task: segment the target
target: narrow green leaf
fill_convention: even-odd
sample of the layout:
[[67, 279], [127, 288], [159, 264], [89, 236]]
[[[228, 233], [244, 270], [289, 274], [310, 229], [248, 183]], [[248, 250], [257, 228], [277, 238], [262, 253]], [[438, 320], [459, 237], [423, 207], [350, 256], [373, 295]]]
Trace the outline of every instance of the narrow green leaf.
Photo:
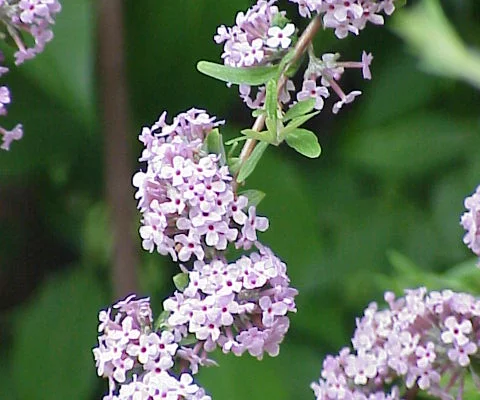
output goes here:
[[230, 140], [226, 142], [225, 141], [225, 145], [229, 146], [237, 143], [241, 141], [247, 140], [248, 137], [246, 136], [240, 136], [242, 137], [237, 137]]
[[316, 111], [299, 117], [293, 118], [287, 126], [281, 131], [279, 135], [281, 140], [287, 136], [296, 129], [302, 125], [307, 121], [318, 114], [321, 111]]
[[256, 146], [252, 152], [250, 156], [240, 168], [239, 174], [237, 178], [237, 182], [243, 182], [253, 172], [255, 168], [269, 144], [266, 142], [259, 142]]
[[248, 207], [253, 206], [258, 206], [259, 203], [263, 200], [266, 195], [264, 192], [257, 190], [246, 190], [241, 192], [240, 191], [239, 195], [246, 196], [248, 199]]
[[247, 137], [253, 139], [264, 142], [272, 143], [271, 137], [269, 131], [264, 131], [260, 132], [250, 129], [245, 129], [240, 132], [243, 134]]
[[310, 158], [318, 158], [321, 152], [321, 148], [318, 142], [317, 136], [312, 132], [308, 130], [304, 129], [296, 129], [287, 135], [285, 139], [288, 145], [293, 148], [298, 152], [303, 155]]
[[188, 273], [179, 273], [173, 277], [173, 281], [175, 285], [175, 286], [179, 291], [183, 292], [188, 285], [189, 283], [189, 277]]
[[180, 341], [180, 345], [183, 346], [187, 346], [191, 344], [197, 343], [198, 341], [195, 334], [189, 334], [189, 335], [185, 337]]
[[266, 89], [265, 107], [267, 118], [276, 121], [278, 104], [277, 97], [277, 83], [275, 79], [271, 79], [267, 82]]
[[214, 63], [206, 61], [199, 61], [197, 65], [198, 71], [206, 75], [225, 82], [236, 84], [246, 84], [254, 86], [258, 86], [266, 83], [271, 79], [276, 77], [278, 66], [267, 66], [243, 68], [237, 68]]
[[292, 106], [286, 113], [283, 118], [283, 121], [288, 121], [293, 119], [304, 115], [310, 113], [314, 108], [315, 104], [315, 100], [316, 99], [312, 98], [307, 100], [301, 101]]

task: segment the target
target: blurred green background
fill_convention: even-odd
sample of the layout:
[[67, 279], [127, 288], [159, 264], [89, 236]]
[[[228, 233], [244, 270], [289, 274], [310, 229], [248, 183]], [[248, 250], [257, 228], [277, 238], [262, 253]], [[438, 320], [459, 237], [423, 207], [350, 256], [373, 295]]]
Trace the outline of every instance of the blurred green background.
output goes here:
[[[433, 19], [412, 3], [387, 21], [387, 28], [370, 26], [359, 36], [338, 42], [331, 31], [320, 33], [315, 44], [318, 53], [340, 51], [344, 60], [359, 60], [362, 50], [373, 51], [372, 82], [363, 81], [356, 71], [346, 73], [342, 85], [346, 90], [361, 89], [364, 95], [334, 118], [328, 106], [308, 127], [318, 134], [324, 152], [318, 160], [304, 159], [286, 147], [269, 150], [247, 185], [267, 193], [259, 212], [269, 217], [271, 229], [261, 237], [288, 265], [293, 286], [299, 289], [298, 313], [291, 318], [291, 329], [278, 357], [258, 360], [217, 354], [220, 367], [201, 371], [199, 381], [217, 399], [314, 399], [308, 384], [318, 378], [323, 357], [349, 343], [355, 320], [370, 301], [381, 301], [383, 291], [426, 285], [431, 289], [445, 286], [480, 294], [480, 277], [471, 254], [463, 244], [459, 217], [463, 210], [463, 200], [480, 182], [480, 92], [468, 83], [464, 60], [450, 54], [451, 47], [440, 45]], [[222, 49], [211, 40], [219, 24], [233, 25], [235, 13], [253, 4], [244, 0], [160, 0], [124, 1], [125, 44], [123, 49], [126, 60], [129, 111], [128, 142], [132, 155], [119, 159], [130, 173], [115, 177], [107, 170], [106, 148], [115, 145], [115, 137], [105, 136], [102, 93], [99, 44], [109, 19], [98, 20], [99, 1], [65, 0], [55, 28], [55, 39], [38, 58], [7, 74], [6, 79], [14, 98], [5, 126], [23, 122], [26, 136], [0, 157], [0, 399], [20, 400], [55, 399], [87, 400], [100, 398], [107, 386], [96, 374], [91, 348], [96, 345], [97, 312], [117, 299], [111, 279], [115, 245], [109, 222], [110, 205], [104, 194], [114, 178], [127, 181], [140, 166], [136, 161], [142, 149], [136, 139], [142, 126], [152, 124], [164, 109], [172, 116], [195, 105], [228, 121], [227, 137], [252, 124], [252, 118], [237, 96], [237, 91], [194, 71], [197, 60], [218, 61]], [[161, 256], [143, 253], [137, 235], [139, 214], [135, 214], [131, 232], [124, 232], [137, 250], [138, 293], [152, 297], [156, 311], [173, 288], [171, 278], [177, 268]], [[480, 49], [480, 2], [476, 0], [444, 0], [441, 7], [461, 38], [471, 48]], [[124, 194], [134, 208], [133, 188]], [[438, 28], [451, 39], [452, 32], [445, 26]], [[293, 17], [296, 8], [289, 3], [285, 7]], [[419, 55], [429, 55], [419, 69]], [[307, 21], [296, 20], [301, 28]], [[409, 39], [409, 45], [398, 34]]]

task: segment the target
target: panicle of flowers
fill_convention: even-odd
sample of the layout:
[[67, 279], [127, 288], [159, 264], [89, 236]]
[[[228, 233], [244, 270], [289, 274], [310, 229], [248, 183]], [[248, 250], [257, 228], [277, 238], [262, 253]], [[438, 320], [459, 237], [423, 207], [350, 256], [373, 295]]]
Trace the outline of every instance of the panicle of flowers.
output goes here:
[[[423, 287], [415, 290], [407, 290], [404, 297], [396, 299], [393, 293], [387, 292], [384, 297], [390, 308], [380, 311], [376, 303], [371, 303], [365, 311], [363, 317], [357, 320], [357, 327], [352, 339], [353, 351], [344, 347], [337, 356], [328, 356], [324, 361], [320, 380], [311, 385], [318, 400], [349, 399], [401, 399], [401, 390], [421, 390], [442, 399], [462, 398], [465, 377], [469, 373], [475, 374], [472, 364], [478, 364], [480, 360], [478, 348], [480, 344], [480, 301], [469, 294], [453, 292], [449, 290], [428, 292]], [[474, 382], [479, 382], [478, 376], [474, 376]], [[386, 387], [390, 387], [390, 391], [385, 393]]]
[[[16, 66], [32, 58], [44, 50], [45, 45], [53, 39], [53, 33], [51, 27], [54, 23], [56, 14], [61, 11], [61, 6], [58, 0], [0, 0], [0, 20], [4, 27], [1, 38], [5, 40], [7, 35], [11, 37], [17, 48], [17, 50], [14, 54]], [[10, 146], [13, 141], [20, 140], [23, 136], [23, 128], [21, 124], [17, 124], [12, 130], [8, 130], [0, 126], [0, 136], [2, 136], [2, 142], [0, 148], [4, 150], [9, 150]], [[11, 103], [11, 95], [7, 86], [0, 86], [0, 115], [7, 115], [6, 106]], [[10, 69], [0, 64], [0, 77], [10, 70]], [[23, 39], [26, 33], [31, 37], [31, 43], [29, 44]], [[0, 63], [4, 63], [4, 55], [0, 51]]]
[[[462, 214], [460, 223], [467, 232], [466, 233], [463, 239], [464, 243], [478, 256], [480, 256], [480, 186], [478, 186], [473, 194], [465, 199], [464, 204], [467, 211]], [[480, 263], [476, 265], [480, 266]]]
[[[174, 332], [176, 342], [193, 335], [197, 343], [194, 353], [188, 352], [184, 353], [192, 371], [196, 371], [197, 365], [205, 360], [205, 352], [210, 352], [220, 347], [224, 353], [233, 352], [237, 357], [247, 351], [253, 356], [261, 359], [266, 351], [271, 356], [277, 356], [279, 347], [289, 326], [288, 312], [296, 312], [294, 298], [298, 292], [289, 286], [289, 279], [286, 273], [286, 266], [270, 250], [257, 242], [258, 251], [242, 257], [230, 264], [220, 257], [206, 263], [196, 260], [192, 270], [188, 272], [189, 283], [183, 291], [178, 291], [164, 302], [164, 309], [170, 313], [166, 320], [166, 326]], [[201, 351], [203, 355], [199, 358]]]
[[273, 5], [277, 0], [261, 0], [245, 13], [239, 12], [236, 17], [236, 26], [230, 27], [220, 26], [214, 38], [215, 42], [219, 44], [224, 43], [224, 50], [222, 56], [225, 64], [234, 67], [247, 67], [265, 65], [281, 58], [290, 47], [295, 38], [295, 25], [290, 22], [285, 16], [285, 12], [280, 12], [277, 6]]
[[380, 13], [390, 15], [395, 11], [394, 0], [294, 0], [288, 0], [298, 4], [300, 16], [311, 18], [312, 14], [317, 14], [322, 16], [323, 23], [324, 27], [334, 29], [336, 36], [340, 39], [346, 38], [350, 32], [357, 35], [363, 30], [368, 22], [378, 25], [383, 25], [385, 19]]
[[[218, 43], [225, 43], [222, 57], [225, 65], [235, 67], [275, 66], [288, 51], [293, 50], [296, 42], [296, 28], [287, 18], [284, 11], [279, 11], [275, 1], [260, 0], [245, 13], [238, 13], [235, 27], [220, 26], [214, 39]], [[319, 59], [314, 55], [313, 46], [309, 45], [309, 65], [305, 71], [301, 89], [294, 95], [290, 94], [296, 90], [292, 80], [288, 78], [280, 89], [279, 100], [281, 104], [292, 106], [297, 101], [302, 101], [311, 98], [315, 98], [315, 108], [319, 110], [323, 109], [325, 99], [329, 96], [332, 89], [339, 99], [334, 103], [332, 110], [335, 115], [346, 104], [350, 103], [362, 93], [358, 89], [345, 94], [338, 82], [347, 68], [361, 68], [364, 79], [371, 79], [370, 66], [373, 56], [369, 53], [363, 52], [361, 62], [339, 62], [339, 53], [325, 53]], [[310, 17], [313, 12], [323, 15], [322, 22], [324, 28], [335, 28], [335, 34], [340, 38], [346, 37], [349, 31], [358, 34], [368, 21], [378, 24], [383, 24], [383, 17], [377, 13], [382, 11], [389, 15], [395, 10], [393, 0], [386, 0], [378, 2], [366, 0], [343, 1], [335, 0], [317, 0], [312, 1], [298, 0], [300, 14]], [[249, 108], [254, 109], [263, 108], [267, 89], [262, 84], [255, 89], [246, 84], [239, 84], [240, 96]]]
[[174, 371], [175, 361], [178, 357], [178, 344], [174, 339], [173, 334], [167, 331], [156, 332], [153, 328], [152, 314], [149, 299], [135, 299], [133, 294], [112, 307], [99, 313], [99, 330], [98, 347], [93, 349], [98, 375], [107, 378], [109, 382], [109, 393], [102, 399], [110, 400], [165, 399], [177, 400], [181, 399], [194, 400], [210, 400], [202, 388], [195, 384], [190, 373], [177, 368], [178, 372]]
[[208, 154], [204, 147], [204, 140], [211, 130], [221, 124], [201, 110], [192, 109], [175, 117], [171, 126], [165, 123], [166, 113], [150, 128], [144, 128], [139, 138], [146, 145], [140, 160], [147, 163], [146, 172], [137, 172], [133, 178], [133, 183], [138, 189], [135, 197], [139, 200], [138, 206], [143, 215], [140, 233], [144, 249], [151, 252], [155, 250], [164, 255], [170, 254], [174, 261], [204, 260], [206, 246], [221, 251], [227, 248], [228, 243], [235, 243], [237, 247], [248, 249], [257, 239], [256, 231], [265, 231], [268, 227], [268, 220], [263, 217], [258, 217], [254, 206], [248, 206], [248, 199], [244, 196], [235, 194], [232, 184], [232, 177], [226, 165], [221, 165], [220, 155]]

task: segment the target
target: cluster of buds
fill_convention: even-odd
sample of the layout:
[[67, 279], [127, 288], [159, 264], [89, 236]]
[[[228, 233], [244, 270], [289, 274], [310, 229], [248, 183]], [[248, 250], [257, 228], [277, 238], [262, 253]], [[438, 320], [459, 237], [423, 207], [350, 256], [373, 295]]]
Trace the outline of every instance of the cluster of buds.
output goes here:
[[[22, 64], [25, 61], [33, 58], [44, 50], [45, 45], [53, 39], [53, 33], [51, 27], [54, 23], [56, 14], [61, 11], [61, 6], [58, 0], [0, 0], [0, 22], [4, 25], [3, 33], [1, 38], [5, 40], [7, 36], [11, 38], [18, 49], [14, 53], [16, 65]], [[0, 127], [0, 135], [4, 137], [0, 149], [9, 150], [10, 145], [13, 141], [22, 139], [23, 133], [22, 124], [18, 124], [10, 131]], [[11, 98], [9, 89], [5, 86], [0, 86], [0, 115], [6, 115], [6, 105], [10, 104]], [[10, 70], [6, 67], [0, 66], [0, 77]], [[28, 43], [23, 39], [26, 34], [31, 38], [31, 43]], [[0, 52], [0, 62], [4, 62], [4, 56]]]
[[[364, 313], [362, 318], [357, 320], [357, 327], [352, 339], [354, 353], [348, 348], [343, 348], [337, 356], [328, 356], [324, 361], [320, 381], [312, 384], [317, 400], [350, 399], [401, 399], [401, 389], [418, 391], [422, 390], [435, 397], [445, 399], [462, 398], [465, 378], [468, 373], [476, 374], [471, 366], [480, 363], [480, 301], [465, 293], [455, 293], [449, 290], [428, 293], [424, 287], [416, 290], [407, 290], [404, 298], [395, 299], [394, 293], [388, 292], [384, 295], [390, 309], [379, 310], [376, 303], [371, 303]], [[385, 389], [391, 385], [389, 393], [385, 395]], [[478, 383], [479, 376], [474, 375], [474, 381]], [[395, 384], [403, 382], [401, 386]]]
[[[224, 43], [222, 58], [226, 66], [241, 67], [274, 66], [290, 51], [294, 49], [297, 38], [295, 25], [287, 18], [285, 12], [281, 11], [275, 6], [276, 0], [260, 0], [245, 13], [239, 12], [236, 18], [236, 25], [232, 27], [220, 26], [214, 39], [218, 43]], [[324, 99], [329, 97], [331, 89], [340, 99], [333, 104], [333, 112], [337, 113], [343, 105], [351, 102], [362, 93], [358, 89], [346, 94], [337, 83], [347, 68], [358, 68], [362, 69], [364, 79], [371, 79], [369, 67], [373, 57], [364, 51], [360, 62], [339, 62], [339, 54], [326, 53], [317, 59], [310, 45], [308, 67], [305, 72], [301, 90], [294, 97], [289, 93], [295, 91], [293, 80], [287, 79], [279, 95], [280, 103], [292, 106], [297, 101], [315, 98], [315, 108], [320, 111], [324, 105]], [[370, 22], [383, 25], [384, 20], [380, 12], [390, 15], [394, 10], [393, 0], [376, 1], [364, 0], [347, 1], [341, 0], [297, 0], [301, 15], [310, 17], [313, 12], [322, 16], [323, 28], [333, 28], [337, 37], [344, 38], [351, 32], [357, 34]], [[241, 98], [252, 109], [262, 108], [265, 102], [266, 86], [258, 86], [255, 92], [250, 85], [241, 84], [239, 88]]]

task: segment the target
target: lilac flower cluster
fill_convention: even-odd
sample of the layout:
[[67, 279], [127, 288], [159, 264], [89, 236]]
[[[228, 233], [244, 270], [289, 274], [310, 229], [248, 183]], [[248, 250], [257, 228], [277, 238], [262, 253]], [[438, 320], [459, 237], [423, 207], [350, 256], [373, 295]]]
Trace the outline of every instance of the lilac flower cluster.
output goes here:
[[152, 326], [152, 313], [150, 307], [149, 299], [143, 299], [135, 300], [133, 295], [117, 303], [110, 309], [101, 311], [99, 315], [99, 345], [93, 351], [96, 363], [98, 375], [109, 379], [109, 393], [102, 399], [107, 400], [166, 399], [210, 400], [202, 388], [194, 384], [192, 374], [182, 371], [176, 375], [173, 371], [175, 360], [178, 356], [178, 343], [175, 342], [173, 334], [167, 331], [155, 332]]
[[164, 255], [170, 254], [173, 260], [185, 262], [191, 259], [203, 260], [205, 256], [205, 246], [221, 251], [227, 248], [228, 243], [247, 249], [257, 240], [256, 230], [265, 231], [268, 227], [268, 220], [263, 217], [258, 217], [254, 206], [248, 207], [248, 199], [244, 196], [238, 196], [233, 192], [232, 177], [226, 165], [220, 165], [219, 155], [207, 153], [203, 147], [204, 139], [213, 128], [221, 124], [201, 110], [192, 109], [175, 117], [171, 126], [165, 123], [166, 113], [150, 128], [144, 128], [139, 139], [146, 145], [140, 160], [147, 162], [147, 171], [134, 174], [133, 183], [138, 189], [136, 196], [139, 201], [138, 206], [143, 215], [140, 233], [143, 240], [143, 248], [151, 252], [155, 250]]
[[[4, 30], [13, 40], [18, 49], [15, 53], [15, 64], [18, 65], [25, 61], [33, 58], [44, 50], [45, 45], [53, 39], [53, 33], [51, 27], [54, 23], [54, 19], [57, 13], [61, 11], [61, 6], [58, 0], [0, 0], [0, 20], [4, 26]], [[3, 136], [0, 148], [5, 150], [9, 150], [11, 142], [22, 139], [23, 133], [23, 128], [21, 124], [18, 124], [10, 131], [0, 126], [0, 135]], [[6, 115], [6, 105], [10, 104], [11, 98], [9, 89], [5, 86], [0, 86], [0, 115]], [[22, 38], [25, 33], [31, 36], [33, 42], [30, 47]], [[0, 66], [0, 77], [9, 71], [8, 67]], [[0, 51], [0, 62], [4, 62], [4, 56]]]
[[[286, 266], [267, 248], [257, 243], [258, 251], [242, 257], [235, 262], [229, 264], [223, 259], [215, 259], [207, 264], [201, 261], [196, 261], [192, 270], [188, 272], [189, 283], [183, 292], [178, 292], [164, 302], [164, 310], [171, 312], [165, 324], [173, 331], [177, 342], [193, 334], [205, 351], [212, 352], [217, 346], [221, 347], [224, 353], [232, 352], [239, 357], [246, 351], [260, 360], [265, 352], [274, 357], [279, 353], [279, 347], [289, 326], [288, 312], [296, 312], [294, 298], [298, 292], [289, 286], [289, 279], [286, 273]], [[199, 358], [195, 355], [190, 361], [192, 371], [196, 370]]]
[[[352, 340], [354, 352], [347, 348], [342, 349], [338, 356], [328, 356], [324, 361], [320, 381], [312, 384], [317, 400], [350, 399], [366, 400], [371, 399], [400, 399], [400, 389], [413, 390], [425, 390], [428, 394], [444, 399], [462, 398], [465, 377], [468, 372], [476, 373], [469, 366], [480, 361], [478, 347], [480, 343], [480, 301], [467, 293], [456, 293], [449, 290], [428, 293], [424, 287], [416, 290], [407, 290], [405, 297], [395, 299], [394, 293], [388, 292], [384, 295], [390, 309], [379, 310], [376, 303], [371, 303], [365, 311], [363, 317], [357, 320], [357, 327]], [[384, 389], [391, 385], [390, 393], [386, 394]]]
[[[275, 0], [266, 1], [260, 0], [245, 13], [239, 12], [236, 19], [236, 25], [232, 27], [219, 26], [214, 39], [218, 44], [224, 43], [222, 58], [225, 65], [235, 67], [252, 67], [264, 65], [273, 66], [296, 44], [296, 28], [275, 5]], [[333, 104], [333, 113], [337, 113], [344, 105], [352, 102], [362, 92], [357, 90], [346, 93], [342, 90], [338, 82], [347, 68], [357, 68], [362, 70], [364, 79], [372, 79], [369, 67], [373, 58], [371, 54], [364, 53], [360, 62], [339, 62], [339, 54], [325, 53], [319, 59], [314, 54], [313, 47], [309, 47], [309, 66], [305, 72], [301, 90], [296, 95], [296, 100], [301, 101], [311, 98], [316, 99], [315, 108], [320, 111], [324, 105], [324, 99], [330, 96], [330, 88], [340, 99]], [[352, 1], [326, 0], [308, 1], [298, 0], [301, 14], [309, 17], [313, 11], [323, 15], [323, 24], [325, 28], [334, 28], [338, 37], [345, 37], [350, 31], [358, 34], [368, 21], [383, 25], [383, 17], [377, 13], [381, 11], [390, 14], [394, 11], [393, 0], [387, 0], [379, 2], [363, 0]], [[240, 84], [239, 89], [241, 99], [252, 109], [263, 108], [266, 92], [265, 86], [259, 86], [255, 91], [250, 85]], [[289, 93], [295, 91], [293, 80], [287, 79], [279, 94], [279, 103], [288, 105], [294, 97]]]
[[311, 17], [313, 12], [322, 15], [324, 27], [334, 29], [336, 36], [340, 39], [346, 38], [350, 32], [358, 36], [360, 30], [363, 30], [368, 22], [378, 25], [384, 24], [384, 19], [380, 12], [390, 16], [395, 11], [394, 0], [298, 0], [288, 0], [298, 4], [300, 14], [304, 17]]
[[465, 199], [464, 204], [467, 211], [461, 217], [461, 224], [466, 231], [467, 231], [463, 239], [464, 243], [478, 256], [480, 256], [480, 186], [478, 186], [475, 193]]

